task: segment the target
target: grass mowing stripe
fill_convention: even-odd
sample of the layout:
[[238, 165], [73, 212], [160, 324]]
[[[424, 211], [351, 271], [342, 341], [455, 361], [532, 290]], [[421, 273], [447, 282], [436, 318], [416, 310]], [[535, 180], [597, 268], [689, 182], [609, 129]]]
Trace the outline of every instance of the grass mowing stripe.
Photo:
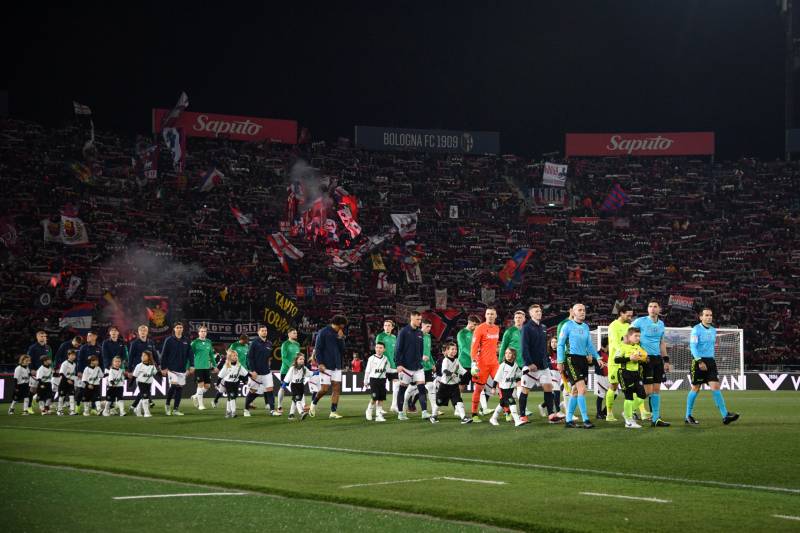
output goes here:
[[210, 493], [186, 493], [166, 494], [148, 495], [126, 496], [122, 496], [112, 497], [113, 500], [130, 500], [141, 499], [162, 498], [185, 497], [208, 496], [238, 496], [251, 494], [246, 492], [214, 492]]
[[17, 426], [1, 425], [0, 429], [44, 431], [49, 432], [83, 433], [150, 438], [157, 438], [267, 446], [324, 451], [339, 453], [421, 459], [525, 468], [554, 471], [577, 474], [584, 474], [683, 484], [696, 484], [722, 488], [747, 489], [771, 492], [780, 492], [792, 494], [800, 494], [800, 489], [793, 488], [728, 482], [702, 479], [695, 479], [594, 469], [504, 461], [463, 457], [453, 457], [427, 454], [356, 449], [350, 448], [323, 446], [242, 439], [231, 439], [227, 438], [130, 432], [119, 432], [83, 429], [45, 428], [30, 426]]
[[622, 499], [635, 500], [652, 502], [659, 503], [671, 503], [671, 500], [665, 500], [656, 498], [642, 497], [638, 497], [623, 495], [607, 494], [591, 492], [580, 492], [581, 495], [594, 496], [615, 498]]
[[[417, 513], [400, 509], [389, 508], [340, 502], [329, 500], [314, 499], [293, 494], [285, 495], [254, 490], [250, 492], [237, 492], [236, 494], [282, 500], [290, 500], [294, 502], [330, 506], [345, 509], [351, 509], [363, 512], [394, 515], [447, 525], [447, 527], [462, 525], [472, 527], [478, 527], [482, 530], [506, 532], [515, 532], [523, 530], [499, 526], [485, 522], [464, 520], [453, 518], [452, 519], [424, 513]], [[141, 476], [92, 468], [78, 467], [54, 463], [0, 458], [0, 464], [19, 465], [37, 468], [59, 470], [157, 483], [173, 484], [226, 490], [230, 487], [205, 484], [160, 477]], [[567, 530], [555, 528], [544, 528], [540, 530], [558, 532]], [[235, 494], [230, 491], [223, 494]]]

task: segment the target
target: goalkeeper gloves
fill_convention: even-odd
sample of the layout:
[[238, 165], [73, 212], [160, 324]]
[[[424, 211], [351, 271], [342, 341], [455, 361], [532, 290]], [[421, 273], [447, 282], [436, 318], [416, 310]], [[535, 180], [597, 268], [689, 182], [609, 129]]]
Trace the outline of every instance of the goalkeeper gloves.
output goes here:
[[471, 370], [471, 374], [474, 376], [480, 373], [476, 360], [472, 362]]

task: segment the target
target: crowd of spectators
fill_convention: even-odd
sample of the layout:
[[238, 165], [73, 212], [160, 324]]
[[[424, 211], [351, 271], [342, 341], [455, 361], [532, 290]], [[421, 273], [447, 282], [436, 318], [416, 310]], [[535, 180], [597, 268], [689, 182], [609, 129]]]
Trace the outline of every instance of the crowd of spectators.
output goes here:
[[[447, 308], [470, 313], [492, 302], [505, 322], [517, 308], [541, 301], [547, 317], [562, 313], [575, 301], [585, 302], [590, 325], [608, 325], [615, 304], [625, 301], [642, 314], [649, 298], [661, 300], [667, 326], [694, 325], [695, 312], [666, 305], [672, 294], [714, 307], [717, 325], [744, 328], [747, 368], [800, 366], [797, 313], [800, 205], [800, 165], [747, 159], [724, 163], [701, 159], [588, 158], [571, 160], [567, 188], [557, 192], [541, 186], [542, 161], [512, 156], [462, 156], [408, 153], [368, 152], [352, 147], [347, 139], [296, 146], [189, 138], [185, 173], [175, 173], [170, 154], [162, 147], [158, 177], [145, 180], [136, 170], [135, 155], [145, 139], [98, 131], [92, 150], [84, 150], [88, 132], [78, 123], [57, 130], [18, 120], [0, 121], [0, 182], [2, 189], [0, 304], [1, 362], [9, 363], [31, 343], [38, 328], [50, 332], [52, 345], [70, 335], [57, 324], [64, 311], [84, 301], [94, 305], [94, 326], [102, 332], [112, 321], [127, 334], [145, 319], [140, 300], [146, 293], [170, 296], [172, 319], [204, 318], [259, 321], [268, 294], [276, 289], [296, 297], [303, 317], [297, 324], [306, 338], [336, 312], [348, 316], [348, 351], [368, 355], [369, 343], [386, 316], [395, 318], [409, 308], [434, 308], [435, 289], [447, 289]], [[376, 248], [386, 268], [386, 281], [395, 289], [380, 288], [370, 255], [348, 268], [334, 269], [324, 246], [287, 231], [287, 193], [293, 164], [301, 157], [317, 170], [321, 184], [338, 184], [358, 199], [358, 221], [365, 236], [384, 235], [393, 228], [391, 213], [418, 213], [417, 233], [411, 244], [396, 234]], [[43, 241], [42, 219], [56, 218], [66, 209], [77, 214], [88, 230], [89, 244], [71, 246]], [[282, 229], [304, 254], [285, 274], [265, 237]], [[496, 276], [514, 252], [523, 247], [535, 251], [519, 283], [507, 288]], [[616, 182], [625, 190], [629, 202], [612, 214], [599, 208]], [[201, 176], [215, 167], [225, 175], [223, 181], [208, 192], [200, 192]], [[243, 229], [231, 212], [232, 206], [253, 218], [253, 226]], [[411, 264], [419, 264], [422, 283], [408, 282], [405, 270]], [[80, 177], [73, 166], [77, 161], [92, 171]]]

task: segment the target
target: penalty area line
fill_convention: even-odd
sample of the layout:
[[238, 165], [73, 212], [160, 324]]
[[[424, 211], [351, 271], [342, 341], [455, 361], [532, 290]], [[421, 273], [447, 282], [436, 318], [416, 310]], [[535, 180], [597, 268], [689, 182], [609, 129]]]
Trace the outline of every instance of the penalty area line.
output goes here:
[[496, 485], [505, 485], [508, 483], [503, 481], [470, 479], [445, 476], [438, 476], [438, 477], [401, 480], [396, 480], [379, 482], [354, 484], [340, 486], [340, 488], [351, 488], [388, 485], [396, 484], [413, 483], [431, 481], [443, 480], [463, 482]]
[[622, 499], [631, 500], [644, 501], [658, 503], [671, 503], [671, 500], [667, 500], [655, 498], [645, 497], [638, 497], [623, 495], [605, 494], [601, 493], [589, 492], [581, 492], [578, 494], [590, 496], [606, 497]]

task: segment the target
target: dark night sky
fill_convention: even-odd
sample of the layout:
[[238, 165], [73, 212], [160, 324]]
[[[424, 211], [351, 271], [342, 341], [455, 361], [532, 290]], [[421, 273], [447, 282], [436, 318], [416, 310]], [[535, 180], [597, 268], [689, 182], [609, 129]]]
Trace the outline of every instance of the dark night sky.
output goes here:
[[190, 110], [295, 119], [309, 127], [315, 139], [352, 138], [354, 124], [500, 131], [503, 151], [532, 155], [562, 148], [565, 131], [717, 131], [717, 153], [725, 159], [741, 155], [780, 156], [783, 144], [783, 25], [773, 0], [562, 1], [486, 2], [365, 2], [269, 2], [267, 6], [236, 2], [201, 5], [180, 2], [138, 3], [81, 3], [79, 7], [48, 8], [33, 6], [17, 10], [6, 23], [14, 28], [0, 37], [4, 57], [0, 89], [8, 88], [11, 115], [57, 125], [70, 118], [72, 99], [93, 107], [97, 127], [133, 133], [149, 130], [151, 107], [172, 107], [182, 89], [190, 95]]

